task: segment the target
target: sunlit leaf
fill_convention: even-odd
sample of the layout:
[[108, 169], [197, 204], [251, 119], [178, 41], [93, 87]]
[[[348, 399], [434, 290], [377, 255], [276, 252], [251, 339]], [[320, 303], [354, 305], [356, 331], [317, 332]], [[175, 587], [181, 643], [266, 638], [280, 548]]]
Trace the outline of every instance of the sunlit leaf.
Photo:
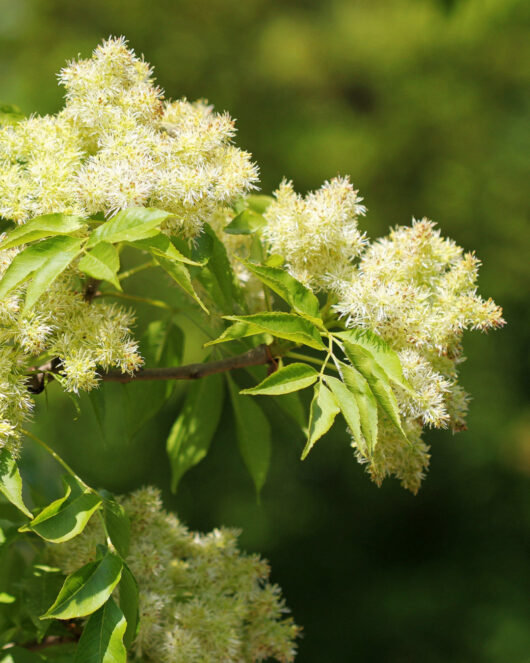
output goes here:
[[343, 332], [339, 332], [334, 335], [351, 344], [356, 344], [361, 346], [371, 354], [375, 360], [383, 369], [391, 380], [410, 393], [413, 389], [404, 376], [401, 363], [398, 355], [382, 338], [369, 330], [361, 329], [351, 329]]
[[4, 447], [0, 451], [0, 492], [15, 506], [23, 513], [30, 518], [32, 518], [32, 514], [25, 504], [22, 495], [22, 480], [18, 468], [17, 463], [8, 449]]
[[361, 450], [365, 450], [365, 443], [362, 435], [359, 408], [355, 395], [339, 378], [327, 375], [324, 378], [327, 385], [334, 395], [338, 405], [345, 420], [353, 435], [355, 441]]
[[376, 361], [371, 353], [359, 345], [350, 343], [345, 340], [344, 345], [345, 352], [352, 365], [361, 373], [368, 383], [372, 392], [380, 406], [389, 417], [392, 422], [404, 437], [406, 437], [401, 425], [398, 403], [391, 386], [390, 381], [386, 373]]
[[[59, 236], [45, 240], [37, 245], [34, 245], [29, 248], [34, 248], [43, 244], [47, 244], [46, 260], [41, 263], [30, 282], [27, 289], [23, 310], [23, 312], [28, 311], [47, 290], [55, 280], [69, 265], [79, 254], [81, 249], [81, 240], [66, 236]], [[12, 264], [16, 261], [19, 256], [17, 256]]]
[[84, 628], [75, 653], [74, 663], [126, 663], [127, 655], [123, 640], [127, 624], [124, 614], [111, 597], [105, 604], [90, 616]]
[[288, 303], [294, 311], [315, 321], [321, 323], [319, 309], [319, 303], [317, 298], [314, 293], [284, 270], [277, 267], [258, 265], [245, 261], [244, 265], [266, 285]]
[[[359, 412], [362, 435], [366, 442], [367, 450], [369, 454], [373, 451], [377, 443], [378, 427], [378, 417], [377, 402], [367, 381], [362, 374], [350, 365], [339, 362], [340, 369], [342, 376], [344, 382], [355, 397], [356, 402]], [[364, 452], [364, 445], [359, 448]]]
[[56, 235], [70, 235], [86, 225], [86, 223], [81, 217], [58, 213], [39, 216], [34, 218], [21, 225], [16, 227], [8, 233], [6, 238], [0, 244], [0, 249], [6, 249], [15, 247], [40, 239]]
[[158, 229], [162, 223], [173, 215], [165, 211], [153, 208], [135, 207], [130, 207], [119, 212], [113, 217], [95, 229], [89, 237], [88, 246], [90, 248], [103, 241], [111, 243], [115, 243], [123, 241], [133, 241], [147, 238], [158, 234]]
[[48, 541], [55, 543], [61, 543], [69, 540], [81, 533], [91, 517], [101, 504], [102, 500], [96, 493], [78, 484], [75, 479], [68, 477], [66, 493], [63, 497], [53, 502], [40, 511], [38, 515], [20, 529], [22, 531], [31, 531]]
[[288, 340], [298, 344], [304, 344], [310, 347], [321, 350], [325, 350], [325, 346], [322, 341], [317, 328], [308, 320], [297, 315], [288, 313], [278, 312], [266, 312], [243, 316], [223, 316], [228, 320], [249, 323], [274, 336]]
[[100, 560], [88, 563], [67, 577], [54, 603], [42, 617], [42, 619], [71, 619], [86, 616], [94, 612], [105, 603], [120, 580], [123, 566], [122, 560], [115, 554], [108, 551]]
[[118, 252], [115, 246], [107, 242], [100, 242], [79, 261], [78, 266], [79, 270], [91, 277], [101, 280], [105, 280], [109, 282], [121, 291], [122, 288], [117, 277], [117, 273], [120, 267], [120, 261]]
[[244, 210], [237, 215], [232, 220], [224, 229], [225, 233], [237, 235], [247, 235], [252, 234], [262, 229], [267, 223], [263, 215], [249, 208]]
[[314, 368], [302, 363], [293, 363], [282, 367], [267, 377], [259, 384], [254, 387], [243, 390], [239, 393], [250, 395], [269, 395], [273, 396], [285, 394], [303, 389], [310, 386], [315, 383], [318, 378], [318, 373]]
[[304, 449], [301, 458], [305, 459], [314, 445], [332, 426], [336, 416], [340, 410], [336, 399], [333, 394], [323, 383], [319, 382], [314, 386], [314, 395], [310, 409], [310, 416], [308, 428], [308, 438]]

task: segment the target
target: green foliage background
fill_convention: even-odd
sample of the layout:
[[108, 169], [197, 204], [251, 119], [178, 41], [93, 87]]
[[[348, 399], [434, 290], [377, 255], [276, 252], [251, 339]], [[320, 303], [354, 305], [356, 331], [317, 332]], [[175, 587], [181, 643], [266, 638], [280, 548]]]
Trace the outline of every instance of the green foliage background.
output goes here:
[[[123, 34], [154, 66], [158, 80], [170, 96], [204, 97], [239, 120], [239, 144], [252, 152], [261, 166], [263, 190], [268, 193], [285, 174], [302, 191], [319, 186], [324, 179], [349, 172], [370, 208], [365, 227], [371, 237], [383, 234], [390, 225], [409, 223], [411, 215], [433, 217], [447, 234], [482, 258], [481, 291], [504, 306], [508, 327], [490, 336], [468, 336], [461, 383], [473, 394], [468, 433], [430, 433], [433, 452], [432, 470], [417, 498], [390, 482], [377, 490], [354, 461], [346, 437], [339, 430], [322, 442], [302, 465], [298, 459], [304, 441], [279, 410], [269, 410], [275, 433], [273, 468], [259, 506], [237, 453], [230, 414], [226, 412], [210, 456], [184, 478], [176, 498], [169, 493], [169, 471], [164, 452], [165, 437], [178, 411], [182, 389], [158, 417], [133, 434], [126, 430], [116, 394], [106, 439], [102, 438], [87, 398], [78, 419], [70, 401], [57, 398], [53, 389], [39, 404], [35, 429], [91, 482], [121, 491], [154, 480], [166, 490], [167, 501], [192, 528], [207, 529], [221, 523], [243, 528], [242, 546], [266, 554], [298, 622], [306, 628], [298, 659], [303, 663], [341, 661], [524, 663], [530, 661], [530, 576], [528, 569], [530, 446], [530, 412], [526, 400], [528, 380], [528, 224], [527, 211], [530, 84], [530, 6], [522, 0], [103, 0], [77, 3], [66, 0], [0, 0], [0, 81], [2, 102], [18, 104], [24, 112], [56, 112], [62, 95], [53, 78], [66, 59], [89, 52], [104, 36]], [[154, 291], [171, 301], [178, 297], [173, 288], [159, 289], [160, 274], [143, 273], [134, 279], [137, 294]], [[25, 456], [25, 472], [39, 476], [43, 493], [51, 490], [51, 467], [43, 473], [41, 455], [32, 451]], [[201, 338], [185, 346], [185, 358], [199, 357]], [[140, 332], [153, 314], [140, 308]]]

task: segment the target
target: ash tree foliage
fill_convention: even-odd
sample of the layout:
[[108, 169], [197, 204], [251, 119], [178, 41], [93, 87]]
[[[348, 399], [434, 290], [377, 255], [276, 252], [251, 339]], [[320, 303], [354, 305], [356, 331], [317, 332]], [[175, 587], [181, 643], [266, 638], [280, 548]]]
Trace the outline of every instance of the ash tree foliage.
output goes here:
[[[14, 107], [3, 106], [0, 118], [0, 383], [0, 489], [6, 499], [0, 513], [0, 656], [1, 662], [72, 661], [76, 663], [293, 661], [299, 632], [263, 559], [239, 552], [236, 532], [220, 529], [204, 535], [190, 532], [174, 515], [164, 512], [158, 490], [148, 487], [121, 497], [87, 485], [47, 444], [26, 429], [35, 397], [46, 389], [59, 388], [72, 395], [91, 390], [96, 416], [101, 409], [101, 382], [123, 382], [146, 408], [159, 406], [170, 396], [175, 380], [190, 380], [166, 444], [175, 492], [182, 476], [205, 457], [219, 424], [223, 402], [232, 407], [240, 453], [258, 494], [266, 481], [271, 452], [271, 429], [262, 396], [273, 400], [295, 419], [306, 435], [303, 460], [334, 424], [348, 428], [355, 457], [377, 484], [392, 474], [410, 491], [417, 492], [429, 464], [429, 448], [422, 435], [426, 427], [464, 429], [468, 397], [458, 381], [463, 331], [492, 329], [503, 325], [501, 308], [477, 295], [478, 259], [441, 235], [433, 222], [424, 218], [394, 229], [386, 237], [370, 242], [361, 224], [366, 209], [348, 177], [335, 177], [304, 197], [284, 180], [271, 197], [257, 193], [258, 171], [249, 154], [233, 145], [234, 122], [227, 114], [217, 114], [206, 102], [168, 101], [154, 83], [150, 67], [119, 38], [100, 44], [90, 59], [71, 62], [58, 76], [66, 91], [64, 109], [54, 116], [24, 118]], [[17, 463], [23, 441], [44, 447], [66, 471], [61, 498], [28, 508]], [[127, 278], [150, 268], [183, 292], [183, 307], [178, 312], [155, 297], [143, 301], [163, 312], [138, 340], [134, 334], [134, 296], [127, 292]], [[207, 338], [203, 363], [182, 364], [183, 332], [177, 324], [183, 314]], [[121, 267], [132, 255], [136, 261], [131, 269]], [[313, 394], [306, 402], [298, 393], [304, 389]]]

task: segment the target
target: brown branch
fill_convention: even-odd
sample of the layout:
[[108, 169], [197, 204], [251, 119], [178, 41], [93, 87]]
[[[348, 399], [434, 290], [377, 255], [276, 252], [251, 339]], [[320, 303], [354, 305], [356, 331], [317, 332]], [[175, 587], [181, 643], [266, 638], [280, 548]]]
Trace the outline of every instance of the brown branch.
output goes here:
[[[132, 374], [123, 373], [119, 371], [111, 371], [101, 374], [102, 381], [126, 383], [139, 380], [195, 380], [214, 374], [251, 366], [264, 365], [269, 365], [271, 373], [278, 368], [276, 357], [283, 355], [288, 348], [275, 347], [273, 352], [270, 345], [263, 344], [242, 354], [215, 361], [203, 363], [195, 363], [181, 366], [154, 368], [143, 368]], [[53, 375], [61, 373], [61, 360], [53, 360], [39, 367], [32, 375], [27, 377], [28, 390], [35, 394], [44, 390], [45, 378], [53, 379]]]
[[203, 363], [195, 363], [181, 366], [157, 368], [144, 368], [132, 374], [122, 373], [118, 371], [112, 371], [101, 375], [101, 380], [125, 383], [138, 380], [196, 380], [214, 374], [251, 366], [270, 364], [275, 362], [269, 346], [263, 344], [242, 354], [215, 361]]

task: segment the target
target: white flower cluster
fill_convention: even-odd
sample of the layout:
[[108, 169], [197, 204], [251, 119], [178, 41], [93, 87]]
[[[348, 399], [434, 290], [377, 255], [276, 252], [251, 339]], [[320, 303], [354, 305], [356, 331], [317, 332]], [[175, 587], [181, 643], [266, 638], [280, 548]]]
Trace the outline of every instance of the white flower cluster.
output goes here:
[[[133, 660], [166, 663], [236, 663], [275, 660], [285, 663], [293, 661], [296, 653], [295, 640], [299, 630], [287, 613], [279, 588], [268, 581], [270, 569], [267, 563], [255, 555], [245, 555], [237, 549], [235, 532], [227, 529], [216, 530], [206, 535], [189, 532], [174, 515], [163, 512], [159, 491], [153, 488], [144, 488], [121, 500], [126, 512], [131, 520], [131, 545], [127, 562], [139, 584], [140, 617], [139, 630], [133, 645]], [[106, 539], [100, 521], [94, 517], [82, 534], [66, 543], [49, 547], [50, 560], [68, 574], [94, 558], [96, 544]]]
[[429, 460], [428, 448], [421, 440], [422, 426], [464, 428], [468, 397], [457, 383], [457, 366], [463, 360], [461, 343], [463, 331], [473, 329], [485, 330], [503, 325], [502, 310], [490, 299], [485, 301], [477, 293], [478, 259], [448, 239], [442, 238], [434, 223], [426, 219], [392, 230], [389, 236], [368, 244], [357, 227], [357, 217], [366, 211], [348, 180], [337, 178], [304, 198], [296, 194], [289, 183], [282, 183], [265, 214], [268, 224], [264, 232], [271, 254], [278, 253], [284, 257], [291, 274], [315, 290], [327, 292], [346, 327], [365, 328], [381, 336], [399, 355], [404, 374], [415, 391], [415, 396], [396, 388], [400, 411], [411, 445], [404, 440], [381, 412], [378, 443], [369, 459], [357, 450], [360, 462], [366, 462], [374, 479], [379, 482], [390, 473], [398, 476], [406, 487], [414, 491], [418, 488]]
[[127, 48], [126, 41], [122, 38], [110, 40], [97, 47], [91, 59], [73, 62], [60, 73], [60, 81], [66, 88], [65, 108], [55, 116], [31, 118], [0, 129], [0, 216], [21, 223], [37, 215], [52, 212], [68, 212], [86, 215], [102, 213], [109, 215], [129, 206], [153, 206], [175, 213], [167, 228], [194, 238], [212, 214], [252, 188], [257, 178], [257, 169], [248, 154], [230, 143], [234, 133], [234, 123], [229, 116], [216, 114], [203, 102], [189, 103], [185, 100], [163, 102], [163, 92], [153, 84], [150, 67]]
[[[366, 328], [377, 333], [399, 354], [404, 373], [416, 392], [414, 397], [399, 391], [397, 395], [403, 419], [407, 423], [413, 443], [412, 448], [395, 433], [382, 435], [369, 469], [378, 481], [388, 474], [396, 474], [409, 489], [417, 490], [429, 458], [426, 447], [420, 440], [421, 426], [450, 427], [455, 431], [464, 428], [468, 396], [457, 383], [457, 366], [463, 360], [461, 343], [463, 331], [473, 329], [485, 330], [503, 325], [502, 310], [490, 299], [485, 301], [477, 293], [476, 281], [480, 262], [472, 253], [466, 253], [450, 239], [443, 238], [433, 222], [423, 219], [407, 227], [399, 227], [391, 231], [390, 235], [371, 244], [362, 255], [358, 266], [348, 278], [336, 284], [337, 310], [345, 319], [347, 326]], [[411, 465], [403, 464], [401, 459], [409, 454]]]
[[290, 273], [303, 283], [317, 290], [326, 289], [338, 278], [347, 278], [352, 268], [352, 262], [360, 254], [365, 240], [357, 225], [358, 216], [365, 214], [366, 210], [348, 178], [337, 177], [327, 182], [317, 191], [311, 192], [304, 198], [293, 190], [292, 183], [284, 181], [274, 194], [275, 200], [267, 209], [264, 215], [268, 223], [264, 231], [264, 235], [269, 244], [270, 253], [283, 256]]
[[[235, 123], [226, 115], [216, 115], [206, 103], [164, 102], [161, 90], [153, 85], [150, 66], [128, 49], [124, 38], [107, 40], [95, 50], [92, 59], [72, 62], [58, 77], [67, 90], [65, 108], [55, 116], [33, 117], [0, 128], [0, 217], [22, 224], [40, 214], [63, 212], [85, 216], [96, 214], [110, 215], [127, 206], [156, 206], [174, 214], [163, 229], [194, 238], [201, 230], [203, 223], [252, 187], [258, 173], [248, 154], [231, 145]], [[141, 365], [136, 343], [130, 337], [131, 316], [122, 309], [99, 302], [86, 303], [73, 280], [73, 269], [65, 277], [57, 281], [29, 314], [20, 314], [24, 287], [18, 288], [0, 303], [0, 338], [7, 347], [0, 358], [0, 446], [10, 444], [16, 453], [19, 426], [28, 415], [32, 405], [26, 391], [25, 370], [40, 356], [59, 359], [62, 377], [58, 377], [67, 390], [91, 389], [97, 385], [97, 369], [116, 367], [131, 373]], [[0, 250], [0, 275], [7, 269], [18, 250]]]
[[[25, 286], [18, 288], [0, 302], [0, 438], [0, 448], [7, 445], [16, 455], [19, 445], [20, 427], [30, 414], [32, 402], [28, 389], [28, 369], [41, 358], [52, 357], [60, 361], [61, 376], [57, 376], [66, 390], [76, 392], [97, 387], [98, 379], [97, 370], [115, 367], [125, 372], [133, 372], [143, 364], [136, 343], [130, 336], [130, 327], [134, 321], [130, 313], [112, 304], [99, 302], [88, 303], [69, 281], [74, 276], [68, 275], [53, 283], [31, 311], [22, 314], [21, 309]], [[0, 278], [9, 263], [7, 253], [11, 258], [18, 252], [14, 249], [0, 252], [4, 264], [0, 266]]]

